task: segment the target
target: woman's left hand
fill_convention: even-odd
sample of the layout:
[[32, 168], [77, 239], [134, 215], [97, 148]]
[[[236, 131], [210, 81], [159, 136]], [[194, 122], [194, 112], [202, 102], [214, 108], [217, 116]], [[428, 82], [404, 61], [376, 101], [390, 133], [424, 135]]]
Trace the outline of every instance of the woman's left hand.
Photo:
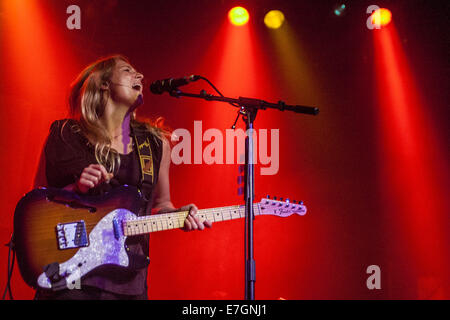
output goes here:
[[212, 227], [212, 222], [208, 220], [201, 221], [198, 216], [197, 214], [198, 212], [198, 208], [194, 205], [196, 204], [190, 204], [180, 208], [180, 211], [188, 211], [189, 209], [189, 213], [185, 221], [183, 230], [187, 231], [198, 230], [204, 230], [206, 225], [207, 229]]

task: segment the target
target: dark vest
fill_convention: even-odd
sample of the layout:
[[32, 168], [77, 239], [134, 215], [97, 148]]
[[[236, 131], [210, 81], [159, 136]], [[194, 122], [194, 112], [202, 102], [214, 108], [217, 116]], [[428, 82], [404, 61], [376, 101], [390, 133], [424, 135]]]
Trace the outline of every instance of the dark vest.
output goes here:
[[[139, 187], [144, 197], [139, 215], [147, 215], [151, 214], [154, 191], [158, 177], [163, 148], [161, 140], [146, 130], [145, 125], [137, 124], [132, 126], [133, 152], [127, 155], [121, 155], [121, 164], [118, 172], [108, 183], [104, 183], [89, 191], [89, 195], [99, 195], [124, 184]], [[46, 168], [46, 174], [48, 186], [61, 188], [76, 182], [85, 167], [97, 163], [94, 151], [94, 147], [81, 133], [76, 131], [77, 121], [70, 119], [55, 121], [51, 126], [50, 133], [45, 146]], [[115, 270], [102, 269], [86, 276], [81, 282], [81, 286], [93, 286], [103, 290], [120, 294], [137, 295], [142, 294], [147, 288], [146, 282], [147, 278], [147, 267], [135, 271], [119, 272]], [[149, 235], [127, 238], [127, 244], [132, 254], [148, 257], [149, 251]], [[142, 146], [138, 150], [138, 145]]]

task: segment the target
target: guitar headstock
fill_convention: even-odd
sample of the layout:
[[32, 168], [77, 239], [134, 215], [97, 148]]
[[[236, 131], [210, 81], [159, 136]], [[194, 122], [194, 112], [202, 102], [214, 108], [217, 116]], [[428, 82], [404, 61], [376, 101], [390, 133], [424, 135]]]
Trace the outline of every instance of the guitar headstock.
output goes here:
[[261, 209], [261, 214], [266, 215], [274, 215], [282, 217], [287, 217], [293, 214], [304, 215], [306, 214], [307, 210], [306, 206], [303, 205], [303, 202], [296, 202], [295, 199], [292, 203], [287, 198], [284, 202], [282, 197], [280, 200], [265, 198], [263, 198], [259, 204]]

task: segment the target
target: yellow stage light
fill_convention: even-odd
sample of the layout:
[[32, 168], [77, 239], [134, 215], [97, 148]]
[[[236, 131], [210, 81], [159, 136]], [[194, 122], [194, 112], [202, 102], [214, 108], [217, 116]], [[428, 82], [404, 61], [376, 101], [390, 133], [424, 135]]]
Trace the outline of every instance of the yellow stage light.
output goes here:
[[240, 26], [244, 25], [248, 22], [249, 18], [249, 14], [247, 10], [245, 8], [241, 7], [234, 7], [229, 11], [228, 16], [230, 21], [233, 25]]
[[277, 29], [281, 27], [284, 22], [285, 18], [283, 13], [281, 11], [277, 10], [271, 10], [265, 15], [264, 20], [265, 25], [269, 28], [273, 29]]

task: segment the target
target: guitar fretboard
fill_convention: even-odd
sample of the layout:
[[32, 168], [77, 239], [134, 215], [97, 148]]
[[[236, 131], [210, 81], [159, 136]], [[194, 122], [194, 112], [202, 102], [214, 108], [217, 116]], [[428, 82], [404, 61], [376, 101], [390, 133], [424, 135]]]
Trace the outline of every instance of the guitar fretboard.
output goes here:
[[[130, 220], [123, 221], [123, 227], [124, 235], [127, 236], [139, 235], [154, 232], [180, 228], [184, 228], [184, 223], [188, 215], [189, 211], [180, 211], [178, 212], [166, 213], [140, 217]], [[243, 218], [245, 217], [245, 205], [237, 205], [235, 206], [231, 206], [216, 208], [198, 210], [197, 216], [201, 222], [208, 220], [212, 222], [228, 221], [229, 220]], [[253, 211], [255, 216], [261, 214], [260, 205], [256, 203], [253, 206]]]

